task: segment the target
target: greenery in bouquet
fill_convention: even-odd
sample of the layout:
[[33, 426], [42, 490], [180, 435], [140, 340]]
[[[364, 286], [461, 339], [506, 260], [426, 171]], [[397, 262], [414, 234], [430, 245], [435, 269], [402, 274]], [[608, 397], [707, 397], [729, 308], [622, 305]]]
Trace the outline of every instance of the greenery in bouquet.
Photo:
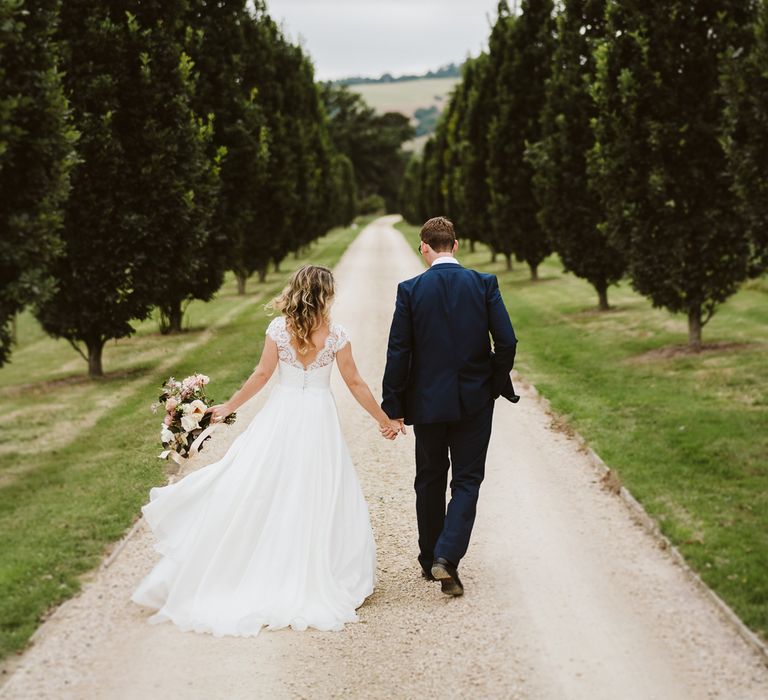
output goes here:
[[[165, 409], [165, 414], [161, 427], [160, 437], [164, 450], [157, 456], [162, 459], [172, 458], [179, 463], [181, 457], [186, 458], [200, 450], [210, 435], [210, 431], [212, 414], [205, 411], [216, 402], [206, 394], [206, 386], [210, 381], [207, 375], [196, 373], [180, 381], [171, 376], [162, 386], [162, 392], [157, 401], [150, 406], [155, 414], [162, 404]], [[231, 413], [223, 422], [228, 424], [235, 423], [237, 413]], [[204, 438], [193, 448], [195, 443], [202, 434]]]

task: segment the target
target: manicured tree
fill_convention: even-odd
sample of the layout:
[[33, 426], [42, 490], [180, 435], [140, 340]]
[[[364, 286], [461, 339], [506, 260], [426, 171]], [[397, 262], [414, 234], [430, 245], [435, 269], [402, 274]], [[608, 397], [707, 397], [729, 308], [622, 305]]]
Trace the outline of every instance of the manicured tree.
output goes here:
[[473, 60], [469, 59], [462, 68], [462, 79], [455, 87], [445, 112], [445, 124], [447, 143], [447, 152], [445, 156], [445, 174], [443, 180], [443, 191], [447, 214], [454, 222], [458, 235], [469, 240], [471, 246], [478, 237], [467, 224], [467, 208], [462, 166], [467, 155], [464, 128], [467, 116], [469, 98], [474, 86], [475, 69]]
[[515, 150], [515, 136], [510, 132], [504, 135], [504, 129], [508, 129], [512, 106], [511, 78], [513, 55], [512, 35], [515, 19], [506, 0], [500, 0], [497, 11], [497, 18], [491, 31], [486, 72], [487, 95], [483, 105], [488, 111], [484, 120], [487, 131], [484, 136], [486, 142], [485, 185], [488, 193], [487, 202], [488, 225], [489, 230], [485, 241], [491, 246], [494, 261], [498, 253], [502, 253], [506, 260], [508, 270], [512, 270], [512, 233], [503, 218], [512, 214], [512, 193], [505, 190], [507, 176], [515, 166], [515, 157], [523, 155]]
[[744, 44], [731, 46], [725, 62], [724, 81], [727, 103], [726, 111], [727, 151], [736, 191], [739, 197], [740, 211], [752, 237], [752, 263], [750, 273], [754, 275], [762, 274], [768, 267], [768, 172], [765, 167], [768, 162], [768, 1], [759, 2], [753, 37], [747, 37]]
[[[490, 193], [488, 185], [488, 134], [493, 107], [495, 87], [495, 76], [492, 71], [493, 67], [487, 54], [481, 54], [478, 58], [466, 62], [463, 80], [467, 82], [466, 106], [460, 122], [460, 170], [459, 177], [463, 200], [463, 214], [462, 221], [463, 233], [472, 240], [478, 240], [487, 243], [496, 251], [498, 245], [493, 229], [489, 224]], [[494, 27], [494, 33], [502, 30], [500, 25]]]
[[[245, 251], [260, 248], [257, 240], [250, 247], [244, 244], [244, 232], [254, 218], [252, 207], [258, 203], [253, 195], [255, 178], [264, 173], [265, 144], [267, 133], [263, 131], [264, 121], [251, 91], [242, 79], [245, 44], [244, 33], [248, 18], [245, 0], [189, 0], [184, 47], [192, 59], [195, 87], [192, 99], [193, 108], [201, 119], [211, 120], [213, 129], [208, 151], [210, 158], [218, 161], [220, 187], [206, 247], [202, 257], [196, 298], [206, 298], [221, 287], [224, 269], [234, 270], [240, 292], [245, 293], [245, 283], [255, 264], [244, 260]], [[270, 258], [267, 254], [264, 268]]]
[[269, 155], [265, 184], [252, 196], [260, 197], [266, 205], [261, 216], [261, 229], [265, 232], [271, 260], [277, 265], [286, 254], [297, 249], [321, 235], [331, 226], [335, 206], [332, 170], [333, 154], [318, 90], [314, 82], [312, 65], [299, 47], [288, 42], [262, 3], [257, 2], [246, 38], [250, 59], [243, 72], [245, 83], [256, 88], [258, 102], [264, 113], [269, 135]]
[[[191, 100], [194, 88], [191, 59], [183, 52], [181, 42], [186, 30], [187, 0], [130, 0], [124, 4], [128, 16], [127, 59], [139, 56], [138, 73], [124, 90], [132, 92], [133, 103], [120, 106], [138, 133], [123, 135], [132, 169], [137, 168], [132, 194], [135, 198], [134, 215], [143, 218], [139, 226], [154, 233], [153, 258], [166, 263], [156, 266], [157, 273], [150, 283], [154, 302], [161, 312], [161, 329], [165, 332], [181, 332], [184, 306], [194, 298], [209, 301], [223, 282], [224, 267], [220, 257], [211, 259], [209, 241], [212, 216], [216, 206], [219, 185], [218, 166], [210, 157], [212, 129], [210, 124], [196, 116]], [[210, 265], [218, 260], [219, 266]]]
[[[226, 59], [229, 64], [226, 83], [221, 86], [221, 73], [217, 76], [220, 84], [218, 95], [220, 114], [220, 138], [227, 151], [222, 166], [222, 188], [217, 220], [227, 237], [229, 267], [234, 271], [238, 284], [238, 292], [244, 295], [247, 279], [256, 271], [263, 282], [278, 239], [288, 234], [284, 229], [268, 227], [270, 158], [274, 140], [261, 98], [263, 82], [259, 77], [265, 53], [262, 43], [273, 39], [264, 36], [259, 17], [242, 8], [230, 30], [234, 58]], [[212, 53], [222, 52], [218, 42], [209, 48]], [[219, 40], [223, 32], [219, 31], [212, 36]], [[232, 20], [228, 18], [225, 26], [229, 27]]]
[[0, 367], [9, 359], [13, 335], [11, 331], [16, 313], [29, 304], [40, 302], [53, 291], [54, 283], [49, 273], [53, 263], [63, 249], [59, 234], [61, 223], [61, 207], [67, 195], [76, 134], [69, 123], [57, 65], [58, 50], [53, 41], [59, 2], [55, 0], [39, 0], [32, 12], [24, 4], [10, 0], [0, 1]]
[[334, 153], [332, 163], [332, 174], [334, 189], [333, 225], [350, 226], [354, 220], [358, 209], [356, 184], [354, 174], [354, 168], [350, 159], [342, 153]]
[[222, 181], [217, 212], [217, 227], [226, 232], [227, 258], [228, 268], [233, 270], [237, 281], [239, 294], [245, 294], [247, 281], [253, 273], [258, 271], [260, 280], [264, 281], [271, 254], [273, 243], [270, 232], [264, 228], [262, 217], [268, 204], [263, 194], [269, 159], [269, 131], [257, 99], [257, 91], [254, 87], [249, 97], [242, 97], [240, 117], [233, 123], [222, 126], [221, 142], [226, 150], [222, 165]]
[[446, 210], [441, 185], [444, 173], [443, 158], [443, 151], [445, 143], [443, 132], [439, 129], [425, 144], [422, 156], [423, 163], [420, 186], [422, 209], [422, 216], [424, 220], [441, 215]]
[[459, 236], [463, 235], [462, 222], [462, 196], [461, 189], [457, 182], [460, 143], [459, 122], [462, 117], [464, 82], [459, 82], [450, 95], [447, 106], [440, 116], [436, 129], [439, 134], [438, 138], [443, 142], [441, 163], [442, 169], [442, 177], [439, 184], [444, 205], [443, 214], [451, 219], [455, 226]]
[[65, 210], [62, 232], [66, 250], [53, 268], [59, 289], [37, 312], [45, 331], [68, 340], [88, 362], [90, 376], [102, 376], [102, 351], [106, 340], [133, 334], [132, 320], [147, 318], [161, 291], [170, 303], [184, 295], [196, 276], [194, 259], [205, 242], [210, 211], [211, 162], [203, 157], [208, 130], [196, 120], [189, 104], [189, 67], [176, 42], [179, 19], [185, 11], [183, 2], [117, 2], [106, 5], [95, 0], [69, 0], [62, 5], [58, 36], [61, 42], [65, 92], [72, 105], [74, 122], [82, 134], [77, 148], [81, 161], [72, 171], [72, 189]]
[[334, 193], [332, 174], [333, 152], [318, 88], [314, 81], [314, 70], [312, 64], [299, 47], [285, 43], [283, 56], [285, 63], [293, 71], [292, 93], [287, 96], [286, 104], [292, 109], [289, 113], [292, 125], [289, 134], [297, 168], [296, 191], [298, 195], [298, 205], [294, 211], [291, 237], [287, 239], [284, 254], [302, 248], [323, 234], [333, 225]]
[[605, 0], [566, 0], [563, 11], [558, 17], [558, 42], [555, 50], [551, 76], [547, 83], [546, 101], [542, 116], [543, 139], [529, 148], [527, 157], [534, 167], [534, 188], [540, 208], [539, 219], [555, 251], [559, 254], [565, 269], [590, 282], [597, 292], [600, 310], [608, 310], [608, 286], [619, 281], [626, 268], [622, 255], [609, 241], [601, 224], [604, 218], [600, 200], [589, 181], [587, 171], [587, 156], [595, 144], [591, 121], [598, 115], [590, 91], [595, 76], [594, 45], [604, 37]]
[[256, 90], [257, 100], [266, 121], [269, 154], [265, 178], [250, 195], [254, 202], [263, 202], [258, 230], [251, 232], [258, 235], [262, 242], [260, 249], [261, 257], [258, 268], [261, 277], [265, 274], [270, 261], [277, 263], [294, 247], [292, 240], [296, 213], [301, 204], [296, 182], [299, 176], [291, 110], [296, 107], [289, 103], [288, 95], [292, 93], [295, 70], [293, 65], [286, 65], [284, 61], [285, 54], [291, 51], [278, 26], [267, 13], [263, 3], [258, 2], [244, 27], [244, 40], [249, 61], [242, 68], [242, 80]]
[[336, 198], [337, 192], [333, 177], [333, 165], [336, 152], [332, 144], [329, 127], [320, 92], [320, 87], [315, 81], [313, 64], [307, 55], [301, 52], [300, 75], [306, 107], [300, 112], [304, 127], [301, 132], [306, 136], [301, 148], [307, 160], [305, 200], [308, 205], [300, 209], [299, 244], [303, 246], [312, 242], [337, 223], [334, 216], [337, 205]]
[[538, 266], [551, 251], [549, 242], [537, 219], [538, 208], [533, 191], [533, 168], [524, 156], [527, 145], [541, 139], [541, 114], [545, 99], [545, 84], [549, 75], [554, 41], [553, 7], [552, 0], [522, 0], [521, 14], [514, 19], [510, 14], [506, 2], [499, 3], [499, 15], [490, 39], [489, 50], [496, 77], [496, 91], [495, 108], [489, 134], [488, 180], [490, 189], [490, 215], [500, 250], [511, 264], [510, 254], [529, 265], [532, 279], [536, 280]]
[[613, 0], [608, 4], [606, 40], [598, 49], [595, 94], [599, 110], [592, 168], [605, 210], [609, 237], [624, 253], [633, 287], [658, 306], [688, 315], [689, 347], [695, 351], [701, 348], [701, 330], [720, 304], [733, 294], [747, 275], [751, 241], [744, 223], [737, 214], [738, 203], [728, 170], [721, 129], [724, 101], [720, 85], [722, 58], [726, 50], [747, 40], [751, 15], [750, 3], [721, 1], [705, 9], [680, 0], [663, 3], [641, 3], [634, 0]]
[[423, 162], [420, 156], [413, 154], [409, 160], [401, 183], [399, 208], [405, 220], [409, 223], [419, 226], [425, 221], [421, 214], [422, 209], [421, 198], [422, 200], [421, 187], [421, 171], [423, 167]]

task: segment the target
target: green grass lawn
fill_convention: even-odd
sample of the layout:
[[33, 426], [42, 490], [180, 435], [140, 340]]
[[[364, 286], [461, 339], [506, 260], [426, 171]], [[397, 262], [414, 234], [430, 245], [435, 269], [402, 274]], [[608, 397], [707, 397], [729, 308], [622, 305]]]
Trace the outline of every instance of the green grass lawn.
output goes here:
[[[704, 330], [705, 351], [696, 356], [685, 351], [686, 319], [654, 308], [625, 283], [610, 290], [611, 312], [596, 312], [597, 297], [589, 284], [563, 271], [554, 255], [540, 267], [540, 282], [530, 282], [527, 266], [519, 265], [511, 272], [505, 272], [503, 262], [491, 263], [487, 248], [477, 245], [477, 252], [461, 251], [458, 256], [465, 265], [497, 276], [519, 340], [516, 367], [594, 448], [644, 506], [704, 580], [764, 639], [768, 636], [768, 360], [768, 279], [752, 281], [720, 308]], [[416, 246], [419, 229], [400, 223], [401, 230]]]
[[104, 379], [88, 380], [86, 364], [68, 343], [46, 337], [30, 314], [21, 314], [18, 325], [18, 343], [10, 363], [0, 371], [0, 527], [0, 658], [22, 648], [47, 611], [79, 590], [80, 575], [97, 565], [106, 546], [121, 536], [138, 515], [151, 487], [165, 482], [168, 463], [157, 459], [160, 418], [148, 410], [169, 374], [180, 378], [197, 371], [211, 375], [210, 393], [218, 401], [224, 401], [242, 384], [258, 361], [268, 320], [262, 304], [282, 287], [289, 269], [307, 261], [333, 266], [361, 228], [336, 229], [310, 247], [300, 258], [286, 259], [282, 273], [271, 273], [262, 285], [251, 279], [245, 296], [237, 296], [235, 280], [230, 274], [215, 299], [208, 303], [192, 302], [185, 317], [188, 331], [176, 336], [160, 336], [156, 317], [136, 324], [136, 335], [109, 343], [104, 352]]

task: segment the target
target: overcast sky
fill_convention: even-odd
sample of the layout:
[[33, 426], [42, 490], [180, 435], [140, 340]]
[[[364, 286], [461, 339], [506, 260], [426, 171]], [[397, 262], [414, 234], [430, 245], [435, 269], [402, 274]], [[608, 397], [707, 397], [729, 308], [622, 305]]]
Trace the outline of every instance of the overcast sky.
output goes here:
[[485, 46], [490, 32], [489, 17], [495, 16], [496, 0], [266, 0], [270, 13], [278, 22], [283, 22], [288, 36], [295, 41], [299, 39], [314, 61], [317, 77], [323, 80], [358, 75], [377, 77], [386, 71], [395, 75], [424, 72], [454, 61], [461, 62], [468, 54], [475, 55]]

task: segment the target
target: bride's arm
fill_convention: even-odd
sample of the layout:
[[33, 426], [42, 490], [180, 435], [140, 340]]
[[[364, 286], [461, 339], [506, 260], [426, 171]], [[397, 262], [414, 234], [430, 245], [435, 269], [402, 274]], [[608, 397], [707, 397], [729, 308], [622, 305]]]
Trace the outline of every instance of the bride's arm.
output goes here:
[[222, 419], [234, 412], [263, 388], [273, 374], [278, 362], [278, 353], [275, 341], [270, 337], [266, 335], [263, 351], [259, 362], [251, 375], [226, 403], [213, 406], [205, 411], [213, 413], [213, 420]]
[[336, 360], [342, 377], [356, 401], [379, 423], [383, 436], [394, 439], [399, 431], [405, 433], [405, 427], [398, 422], [390, 419], [384, 412], [374, 398], [370, 389], [359, 373], [352, 354], [351, 343], [347, 342], [336, 354]]

